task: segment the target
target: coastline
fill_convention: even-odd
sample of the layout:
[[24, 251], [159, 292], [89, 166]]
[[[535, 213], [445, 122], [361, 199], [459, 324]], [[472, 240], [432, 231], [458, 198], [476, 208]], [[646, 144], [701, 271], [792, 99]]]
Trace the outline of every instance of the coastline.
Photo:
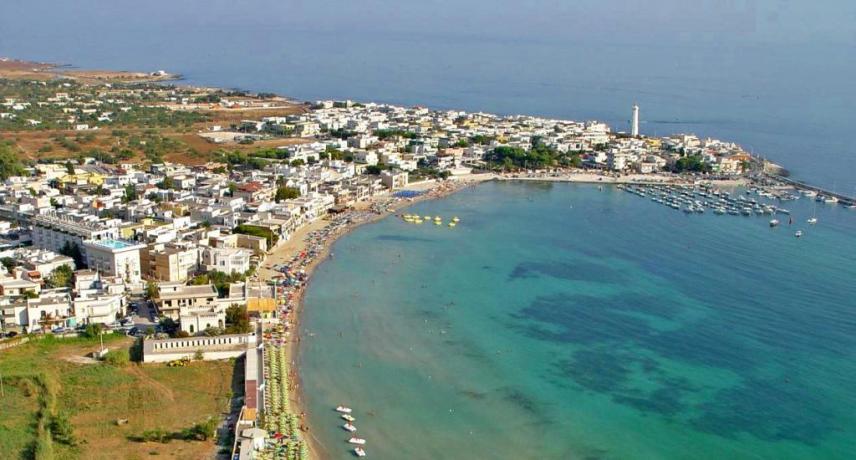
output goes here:
[[[326, 235], [321, 242], [323, 247], [302, 270], [306, 278], [288, 303], [290, 307], [287, 322], [291, 334], [286, 344], [286, 356], [290, 366], [288, 374], [290, 401], [301, 421], [300, 429], [309, 448], [309, 457], [313, 459], [325, 458], [319, 454], [325, 450], [314, 434], [306, 418], [307, 410], [297, 358], [300, 352], [300, 337], [305, 294], [311, 283], [314, 272], [330, 255], [332, 246], [337, 240], [364, 225], [381, 220], [420, 202], [447, 197], [464, 189], [488, 181], [568, 182], [572, 183], [617, 185], [622, 184], [691, 184], [687, 177], [674, 175], [652, 175], [632, 174], [620, 176], [576, 172], [553, 176], [545, 174], [520, 175], [487, 173], [455, 177], [443, 182], [431, 180], [408, 185], [405, 189], [425, 191], [422, 195], [411, 198], [397, 198], [389, 194], [376, 196], [354, 206], [354, 211], [358, 217], [363, 213], [362, 218], [342, 224], [332, 219], [320, 219], [303, 226], [284, 244], [270, 253], [259, 273], [266, 281], [271, 279], [270, 275], [278, 273], [271, 268], [274, 264], [287, 262], [320, 241], [310, 241], [311, 235], [337, 225], [342, 225]], [[739, 186], [747, 184], [747, 180], [746, 179], [704, 180], [722, 186]]]
[[[306, 278], [287, 303], [289, 314], [287, 318], [288, 329], [291, 333], [286, 344], [286, 358], [289, 363], [288, 382], [290, 401], [301, 421], [299, 425], [309, 449], [309, 457], [313, 459], [324, 458], [319, 454], [324, 450], [319, 440], [314, 437], [305, 416], [307, 412], [298, 365], [296, 360], [300, 350], [300, 330], [304, 304], [304, 296], [312, 281], [312, 274], [322, 262], [328, 259], [333, 244], [340, 238], [360, 227], [388, 217], [419, 202], [443, 198], [483, 182], [498, 179], [497, 175], [489, 173], [455, 177], [441, 183], [433, 180], [411, 184], [405, 189], [424, 191], [422, 195], [411, 198], [400, 198], [387, 194], [376, 196], [354, 206], [355, 220], [348, 218], [346, 223], [341, 223], [334, 220], [316, 220], [300, 228], [286, 243], [272, 251], [259, 271], [259, 275], [266, 281], [270, 279], [270, 275], [278, 273], [270, 268], [275, 264], [290, 260], [301, 253], [310, 249], [312, 245], [321, 242], [323, 246], [302, 270]], [[312, 234], [332, 227], [335, 229], [320, 241], [309, 241]]]

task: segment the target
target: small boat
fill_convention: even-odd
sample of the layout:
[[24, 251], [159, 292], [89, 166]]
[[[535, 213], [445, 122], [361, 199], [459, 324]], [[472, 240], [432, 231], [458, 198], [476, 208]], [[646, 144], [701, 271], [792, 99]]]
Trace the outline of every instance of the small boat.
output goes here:
[[779, 220], [775, 219], [771, 219], [773, 220], [770, 220], [769, 225], [771, 227], [775, 227], [779, 225], [780, 224]]
[[354, 450], [355, 455], [359, 457], [364, 457], [367, 455], [365, 451], [361, 448], [359, 447], [355, 447]]
[[452, 218], [452, 221], [457, 223], [458, 222], [461, 220], [456, 216]]
[[455, 222], [451, 222], [447, 225], [450, 227], [455, 227], [456, 225], [456, 223]]
[[794, 235], [797, 238], [801, 238], [799, 237], [803, 236], [803, 232], [801, 230], [797, 230]]
[[342, 428], [350, 432], [354, 432], [357, 430], [356, 427], [349, 422], [343, 425], [342, 424]]
[[364, 445], [366, 444], [366, 440], [364, 439], [355, 437], [351, 437], [348, 441], [349, 443], [354, 444], [360, 445]]
[[342, 413], [341, 418], [349, 422], [353, 422], [355, 421], [355, 417], [352, 416], [347, 414], [343, 414]]
[[817, 223], [817, 221], [818, 221], [816, 217], [812, 217], [812, 218], [807, 219], [807, 223], [811, 224], [813, 225]]
[[344, 406], [338, 406], [334, 409], [338, 412], [346, 414], [350, 414], [352, 411], [352, 409], [348, 407]]

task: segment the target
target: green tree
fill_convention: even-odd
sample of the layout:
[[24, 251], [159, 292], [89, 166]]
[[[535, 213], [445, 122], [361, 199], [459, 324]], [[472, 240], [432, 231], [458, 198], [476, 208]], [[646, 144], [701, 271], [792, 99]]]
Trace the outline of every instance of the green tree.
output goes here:
[[17, 262], [14, 258], [8, 257], [2, 257], [4, 258], [0, 258], [0, 264], [2, 264], [4, 268], [5, 267], [8, 272], [11, 272], [13, 268], [17, 266]]
[[0, 141], [0, 179], [4, 180], [13, 176], [21, 176], [26, 174], [25, 165], [20, 159], [19, 155], [15, 153], [12, 145], [6, 142]]
[[151, 280], [147, 282], [145, 294], [147, 299], [151, 300], [158, 298], [158, 283]]
[[275, 195], [275, 201], [279, 202], [283, 200], [292, 199], [296, 198], [300, 196], [300, 190], [296, 188], [292, 187], [283, 186], [278, 188]]
[[231, 334], [242, 334], [251, 332], [252, 328], [250, 324], [249, 317], [246, 306], [234, 304], [226, 309], [226, 333]]
[[64, 264], [56, 268], [46, 280], [46, 285], [53, 288], [73, 287], [74, 283], [73, 279], [74, 273], [69, 265]]
[[171, 176], [166, 176], [157, 186], [158, 188], [166, 190], [169, 189], [175, 189], [176, 185], [174, 180]]
[[59, 252], [63, 255], [70, 257], [73, 259], [77, 268], [81, 268], [85, 267], [83, 256], [80, 246], [76, 243], [71, 242], [67, 241], [61, 248]]
[[101, 324], [88, 324], [85, 328], [82, 335], [87, 338], [95, 338], [99, 336], [102, 332], [102, 328]]
[[133, 201], [137, 199], [137, 193], [134, 184], [127, 184], [124, 189], [124, 193], [122, 199], [123, 202], [126, 203]]
[[270, 247], [276, 244], [278, 237], [268, 228], [245, 224], [241, 224], [233, 229], [233, 233], [237, 233], [255, 236], [263, 237], [267, 239], [268, 246]]

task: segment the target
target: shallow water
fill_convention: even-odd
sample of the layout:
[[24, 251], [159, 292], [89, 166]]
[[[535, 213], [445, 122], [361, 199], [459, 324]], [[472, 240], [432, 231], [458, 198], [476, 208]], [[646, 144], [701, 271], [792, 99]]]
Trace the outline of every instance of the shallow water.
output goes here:
[[[616, 189], [572, 184], [487, 183], [444, 199], [416, 204], [411, 210], [422, 215], [460, 216], [459, 227], [407, 224], [393, 217], [360, 228], [335, 243], [334, 258], [320, 265], [307, 292], [299, 364], [313, 431], [328, 458], [349, 458], [347, 438], [332, 407], [344, 403], [354, 407], [359, 436], [368, 439], [366, 449], [372, 458], [847, 458], [856, 446], [856, 366], [853, 359], [856, 346], [856, 239], [856, 212], [829, 205], [818, 207], [819, 226], [802, 225], [816, 207], [808, 199], [786, 204], [798, 224], [769, 229], [765, 218], [685, 214]], [[792, 236], [798, 227], [807, 232], [801, 240]]]

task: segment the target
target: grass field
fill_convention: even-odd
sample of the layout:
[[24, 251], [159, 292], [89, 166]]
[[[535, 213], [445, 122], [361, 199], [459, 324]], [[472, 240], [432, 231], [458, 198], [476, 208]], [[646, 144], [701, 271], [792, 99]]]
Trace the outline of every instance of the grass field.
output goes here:
[[[198, 441], [174, 439], [167, 443], [131, 441], [145, 431], [158, 429], [175, 434], [211, 417], [220, 417], [228, 410], [233, 388], [234, 362], [194, 362], [186, 367], [171, 367], [131, 363], [121, 368], [102, 363], [79, 364], [73, 361], [98, 348], [98, 340], [46, 338], [0, 352], [0, 372], [2, 376], [4, 393], [0, 399], [0, 457], [12, 459], [120, 459], [171, 458], [192, 459], [212, 457], [218, 450], [214, 440]], [[65, 416], [70, 421], [75, 441], [72, 446], [57, 439], [58, 428], [51, 434], [51, 421]], [[105, 345], [112, 349], [127, 348], [133, 344], [127, 337], [105, 337]], [[128, 419], [128, 424], [118, 425], [117, 419]]]

